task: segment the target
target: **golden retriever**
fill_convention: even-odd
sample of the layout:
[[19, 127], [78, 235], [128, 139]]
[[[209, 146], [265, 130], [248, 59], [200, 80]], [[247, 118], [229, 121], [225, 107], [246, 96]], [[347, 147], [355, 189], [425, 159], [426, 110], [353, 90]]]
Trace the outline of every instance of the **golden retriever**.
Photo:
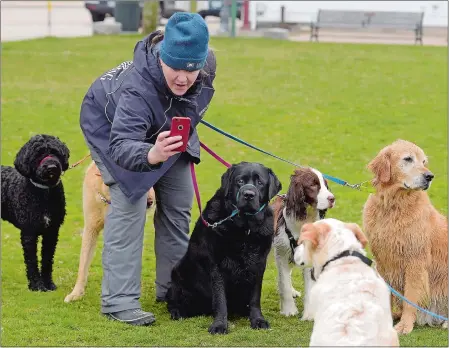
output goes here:
[[[427, 167], [428, 161], [422, 149], [413, 143], [401, 139], [382, 149], [367, 166], [374, 174], [373, 184], [376, 192], [369, 196], [363, 211], [363, 224], [380, 274], [390, 285], [405, 296], [408, 300], [444, 317], [448, 316], [448, 229], [447, 218], [438, 212], [432, 205], [426, 191], [430, 186], [434, 176]], [[420, 325], [442, 325], [447, 328], [447, 323], [419, 311], [405, 302], [401, 304], [397, 297], [392, 297], [392, 301], [398, 309], [393, 315], [394, 319], [401, 319], [394, 328], [401, 334], [409, 334], [413, 329], [415, 321]]]
[[[84, 294], [87, 281], [88, 272], [94, 253], [97, 239], [104, 226], [104, 221], [110, 201], [109, 187], [104, 184], [99, 170], [93, 160], [86, 170], [83, 185], [83, 201], [84, 227], [82, 237], [82, 243], [77, 281], [71, 293], [66, 296], [64, 302], [70, 302], [80, 299]], [[147, 208], [153, 207], [155, 200], [155, 194], [152, 188], [148, 191], [147, 202]]]

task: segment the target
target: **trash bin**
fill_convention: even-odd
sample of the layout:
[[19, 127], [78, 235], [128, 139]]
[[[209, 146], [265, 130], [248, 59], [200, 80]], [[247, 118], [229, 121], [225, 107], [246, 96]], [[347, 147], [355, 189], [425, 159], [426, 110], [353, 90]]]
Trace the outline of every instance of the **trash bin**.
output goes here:
[[140, 26], [141, 8], [138, 1], [116, 1], [115, 9], [114, 14], [116, 22], [120, 22], [122, 25], [122, 32], [137, 32]]

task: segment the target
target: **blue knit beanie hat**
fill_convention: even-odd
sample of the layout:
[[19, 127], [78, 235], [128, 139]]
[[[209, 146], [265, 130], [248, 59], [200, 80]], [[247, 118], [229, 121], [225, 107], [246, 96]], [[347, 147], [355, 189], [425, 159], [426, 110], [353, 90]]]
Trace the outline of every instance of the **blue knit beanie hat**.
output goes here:
[[195, 13], [177, 12], [172, 15], [166, 24], [164, 36], [161, 46], [160, 57], [165, 64], [174, 69], [186, 70], [191, 71], [203, 69], [208, 53], [209, 31], [206, 23], [200, 15]]

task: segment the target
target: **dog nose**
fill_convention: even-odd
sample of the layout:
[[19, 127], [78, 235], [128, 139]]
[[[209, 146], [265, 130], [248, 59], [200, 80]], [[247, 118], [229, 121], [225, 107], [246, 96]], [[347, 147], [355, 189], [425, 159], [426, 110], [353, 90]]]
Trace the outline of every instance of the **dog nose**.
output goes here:
[[334, 204], [335, 200], [335, 197], [334, 196], [330, 196], [329, 195], [328, 200], [330, 204]]
[[433, 173], [429, 171], [429, 172], [424, 173], [424, 175], [425, 179], [429, 182], [432, 181], [433, 177], [434, 179], [434, 175]]
[[245, 190], [243, 193], [244, 198], [249, 201], [254, 199], [255, 195], [255, 193], [253, 191], [249, 190]]

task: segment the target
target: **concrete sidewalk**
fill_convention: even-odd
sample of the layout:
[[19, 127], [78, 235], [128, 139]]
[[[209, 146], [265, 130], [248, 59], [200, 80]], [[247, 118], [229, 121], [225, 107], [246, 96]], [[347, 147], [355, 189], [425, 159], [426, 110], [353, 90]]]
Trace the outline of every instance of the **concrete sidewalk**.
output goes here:
[[[394, 31], [379, 30], [375, 31], [373, 30], [367, 31], [359, 30], [344, 31], [334, 30], [321, 30], [319, 36], [319, 42], [348, 43], [386, 44], [413, 45], [415, 44], [415, 33], [411, 31], [398, 30]], [[447, 28], [424, 28], [423, 43], [424, 46], [448, 46], [448, 41]], [[290, 36], [290, 40], [304, 42], [310, 40], [310, 29], [305, 28], [298, 31], [292, 32]]]
[[[371, 30], [367, 31], [361, 30], [333, 30], [321, 29], [319, 35], [319, 43], [345, 43], [384, 44], [415, 45], [415, 34], [411, 31], [398, 30], [394, 31], [380, 30]], [[446, 27], [439, 27], [437, 28], [424, 28], [423, 43], [424, 46], [448, 46], [448, 32]], [[310, 29], [306, 26], [301, 26], [291, 30], [288, 35], [288, 40], [298, 42], [310, 42]], [[265, 29], [260, 29], [255, 31], [239, 30], [237, 32], [237, 36], [258, 37], [263, 37]]]

